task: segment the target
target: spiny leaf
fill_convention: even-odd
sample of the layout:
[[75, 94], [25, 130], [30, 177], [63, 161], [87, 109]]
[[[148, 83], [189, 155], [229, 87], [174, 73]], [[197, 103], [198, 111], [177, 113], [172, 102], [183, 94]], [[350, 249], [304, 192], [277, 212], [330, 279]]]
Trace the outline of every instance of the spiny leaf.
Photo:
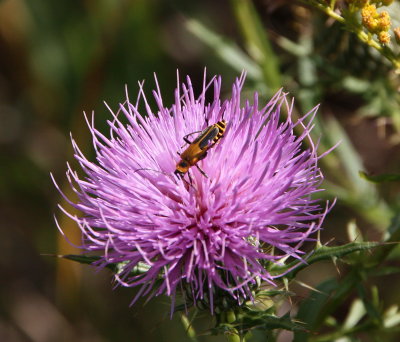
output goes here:
[[303, 261], [299, 261], [297, 260], [284, 266], [275, 266], [271, 269], [271, 273], [276, 275], [283, 273], [288, 270], [293, 269], [284, 276], [288, 278], [292, 279], [299, 271], [316, 262], [324, 260], [329, 260], [335, 257], [338, 258], [358, 251], [367, 250], [376, 247], [381, 244], [377, 242], [353, 242], [341, 246], [337, 246], [333, 247], [323, 246], [317, 249]]
[[[61, 257], [65, 259], [71, 260], [82, 264], [93, 265], [102, 258], [98, 256], [77, 255], [68, 254], [70, 255], [62, 255]], [[115, 273], [119, 270], [118, 264], [108, 264], [106, 267]]]
[[292, 331], [303, 331], [305, 330], [304, 326], [301, 322], [293, 320], [288, 313], [280, 317], [262, 312], [251, 311], [247, 311], [244, 315], [240, 320], [240, 327], [246, 330], [257, 328], [261, 328], [266, 330], [277, 329], [282, 329]]
[[304, 325], [302, 323], [291, 318], [289, 313], [279, 317], [275, 315], [261, 311], [255, 311], [244, 309], [237, 315], [237, 319], [233, 322], [229, 323], [223, 322], [218, 324], [215, 328], [211, 329], [213, 334], [217, 334], [236, 331], [247, 332], [254, 329], [259, 329], [267, 331], [275, 329], [282, 329], [292, 331], [305, 331]]
[[76, 255], [75, 255], [70, 254], [68, 255], [63, 255], [61, 256], [62, 258], [78, 262], [84, 264], [90, 264], [90, 265], [101, 259], [101, 257], [97, 256]]
[[[60, 257], [70, 260], [78, 262], [82, 264], [94, 265], [98, 261], [103, 258], [98, 256], [76, 255], [64, 255]], [[132, 269], [131, 274], [134, 275], [142, 274], [146, 272], [147, 272], [150, 267], [150, 266], [144, 263], [140, 262]], [[117, 263], [108, 263], [105, 267], [111, 270], [113, 273], [118, 274], [123, 268], [126, 265], [127, 261], [123, 262]]]

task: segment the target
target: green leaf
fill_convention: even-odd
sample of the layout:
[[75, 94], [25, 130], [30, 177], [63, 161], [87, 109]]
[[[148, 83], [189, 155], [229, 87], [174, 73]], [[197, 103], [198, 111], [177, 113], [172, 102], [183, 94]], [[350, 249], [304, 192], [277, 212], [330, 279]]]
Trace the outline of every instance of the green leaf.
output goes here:
[[292, 331], [303, 331], [305, 330], [304, 326], [301, 322], [293, 320], [288, 313], [283, 316], [279, 317], [274, 315], [269, 314], [265, 314], [262, 312], [248, 311], [245, 316], [241, 319], [240, 325], [245, 329], [262, 328], [266, 330], [278, 329], [282, 329]]
[[384, 243], [383, 247], [378, 250], [377, 252], [370, 256], [369, 261], [371, 263], [379, 264], [383, 262], [390, 254], [394, 248], [398, 246], [400, 238], [400, 213], [399, 213], [393, 217], [391, 223], [387, 229], [384, 238]]
[[356, 326], [365, 315], [366, 311], [366, 309], [362, 301], [358, 298], [356, 298], [352, 303], [350, 307], [349, 312], [343, 324], [343, 328], [346, 329], [350, 329]]
[[368, 315], [374, 324], [378, 325], [382, 325], [382, 315], [379, 308], [379, 300], [377, 295], [377, 291], [376, 287], [372, 287], [371, 289], [372, 295], [373, 298], [369, 298], [367, 295], [366, 290], [360, 283], [358, 287], [358, 292], [361, 299], [368, 314]]
[[219, 35], [208, 28], [199, 21], [194, 19], [190, 19], [186, 21], [186, 28], [194, 35], [213, 50], [217, 56], [218, 56], [228, 65], [238, 72], [246, 70], [249, 77], [254, 80], [259, 81], [262, 79], [262, 69], [232, 41]]
[[375, 175], [373, 176], [366, 173], [362, 171], [359, 171], [359, 173], [360, 177], [374, 183], [391, 182], [393, 182], [400, 181], [400, 174], [387, 174]]
[[274, 91], [278, 89], [282, 86], [281, 76], [278, 59], [273, 50], [265, 28], [253, 3], [251, 0], [232, 0], [232, 5], [234, 13], [243, 35], [249, 55], [256, 61], [261, 68], [264, 80], [268, 87]]
[[261, 291], [257, 291], [257, 298], [264, 297], [268, 297], [268, 298], [276, 296], [289, 296], [294, 295], [294, 293], [286, 290], [259, 290]]
[[[79, 255], [75, 255], [69, 254], [71, 255], [62, 255], [61, 257], [65, 259], [74, 261], [83, 264], [91, 265], [95, 266], [96, 265], [92, 265], [101, 259], [101, 257], [99, 256], [95, 256]], [[117, 273], [119, 268], [118, 269], [118, 264], [108, 264], [106, 267], [112, 271], [113, 273]]]
[[[84, 264], [92, 265], [96, 262], [103, 258], [99, 256], [74, 255], [63, 255], [62, 258], [70, 260]], [[139, 261], [138, 265], [133, 268], [131, 272], [131, 275], [135, 275], [142, 274], [146, 272], [147, 272], [150, 267], [150, 266], [144, 263], [140, 262]], [[105, 267], [111, 270], [113, 273], [117, 274], [121, 272], [121, 271], [128, 261], [124, 261], [126, 262], [114, 263], [108, 263]]]
[[384, 321], [383, 323], [385, 328], [387, 329], [392, 328], [400, 324], [400, 314], [398, 311], [398, 306], [395, 304], [394, 304], [386, 310], [383, 317]]
[[337, 156], [343, 168], [344, 172], [336, 172], [336, 178], [335, 183], [340, 185], [341, 191], [340, 196], [342, 201], [344, 201], [364, 218], [375, 225], [383, 231], [389, 223], [389, 219], [393, 213], [387, 204], [383, 201], [374, 185], [361, 179], [358, 174], [359, 170], [362, 170], [363, 164], [359, 154], [354, 147], [348, 135], [338, 121], [335, 118], [331, 117], [325, 120], [321, 126], [323, 135], [325, 135], [332, 141], [341, 141], [340, 145], [335, 150], [335, 156]]
[[84, 264], [92, 264], [101, 259], [101, 257], [97, 256], [76, 255], [71, 255], [63, 255], [61, 256], [62, 258], [78, 262]]
[[[338, 284], [336, 279], [330, 279], [318, 285], [317, 288], [318, 292], [314, 291], [310, 293], [309, 297], [305, 300], [301, 302], [298, 313], [296, 318], [301, 321], [305, 323], [307, 328], [312, 327], [317, 320], [319, 314], [329, 298], [329, 295], [337, 288]], [[308, 341], [309, 334], [303, 331], [295, 333], [294, 342], [304, 342]]]
[[368, 271], [368, 275], [371, 276], [384, 276], [396, 274], [400, 273], [400, 267], [383, 266], [383, 267], [376, 268], [372, 268], [369, 270]]
[[222, 322], [217, 325], [212, 331], [215, 334], [225, 333], [229, 331], [240, 331], [245, 333], [254, 329], [260, 329], [265, 331], [269, 331], [275, 329], [282, 329], [292, 331], [304, 331], [304, 326], [302, 323], [291, 318], [289, 313], [279, 317], [275, 315], [261, 311], [246, 310], [246, 308], [242, 308], [241, 312], [236, 315], [236, 320], [230, 323]]
[[270, 272], [275, 275], [282, 273], [290, 269], [293, 269], [284, 276], [291, 279], [301, 270], [316, 262], [326, 260], [330, 260], [333, 258], [339, 258], [354, 252], [372, 249], [382, 244], [375, 242], [352, 242], [347, 244], [340, 246], [331, 247], [325, 246], [320, 247], [313, 252], [309, 256], [305, 258], [305, 263], [297, 260], [284, 266], [275, 266], [271, 268]]
[[351, 92], [362, 94], [366, 92], [369, 88], [370, 86], [370, 82], [366, 80], [352, 76], [345, 76], [342, 81], [342, 84], [343, 88]]
[[[336, 279], [330, 279], [317, 286], [318, 293], [315, 291], [310, 294], [309, 298], [302, 303], [299, 309], [297, 318], [307, 324], [306, 327], [312, 331], [318, 331], [321, 326], [329, 316], [333, 314], [354, 289], [360, 282], [360, 275], [355, 271], [348, 274], [338, 283]], [[294, 342], [304, 342], [308, 341], [308, 335], [303, 333], [295, 334]]]

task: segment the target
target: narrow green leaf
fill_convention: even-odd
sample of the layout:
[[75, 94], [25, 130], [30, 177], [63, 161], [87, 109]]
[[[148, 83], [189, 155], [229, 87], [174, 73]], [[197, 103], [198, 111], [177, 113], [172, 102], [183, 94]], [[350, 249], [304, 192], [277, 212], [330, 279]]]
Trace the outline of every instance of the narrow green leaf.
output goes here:
[[[74, 255], [70, 254], [71, 255], [66, 255], [60, 256], [65, 259], [74, 261], [82, 264], [93, 265], [93, 264], [101, 259], [101, 257], [97, 256], [78, 255]], [[108, 264], [106, 267], [112, 271], [113, 273], [117, 273], [118, 269], [119, 269], [118, 264]]]
[[[75, 255], [63, 255], [62, 258], [70, 260], [84, 264], [92, 265], [96, 262], [102, 258], [98, 256]], [[131, 274], [134, 275], [142, 274], [146, 272], [147, 272], [150, 267], [150, 266], [144, 263], [140, 262], [132, 269]], [[123, 268], [126, 265], [127, 261], [123, 262], [117, 263], [108, 263], [105, 267], [111, 270], [113, 273], [118, 274]]]
[[377, 226], [379, 229], [383, 230], [390, 224], [389, 219], [393, 214], [387, 203], [383, 201], [374, 185], [361, 179], [358, 174], [363, 168], [363, 164], [359, 154], [354, 147], [347, 134], [339, 122], [335, 118], [331, 117], [325, 120], [321, 126], [323, 129], [323, 134], [327, 136], [331, 141], [341, 141], [341, 143], [335, 150], [335, 156], [339, 157], [340, 162], [344, 169], [345, 174], [337, 171], [335, 183], [340, 185], [342, 191], [340, 198], [367, 220]]
[[78, 262], [84, 264], [92, 264], [101, 259], [101, 257], [97, 256], [76, 255], [69, 254], [71, 255], [63, 255], [61, 256], [62, 258]]
[[[307, 324], [306, 327], [312, 331], [318, 331], [329, 316], [333, 314], [360, 282], [360, 278], [358, 272], [351, 272], [344, 277], [339, 283], [334, 279], [329, 280], [321, 284], [317, 288], [318, 292], [312, 292], [309, 298], [301, 304], [297, 318]], [[300, 333], [295, 336], [294, 342], [304, 342], [308, 341], [308, 335]]]
[[396, 274], [400, 273], [400, 267], [383, 266], [383, 267], [376, 268], [372, 268], [369, 270], [368, 271], [368, 275], [371, 276], [384, 276]]
[[384, 321], [383, 323], [385, 328], [392, 328], [399, 324], [400, 324], [400, 314], [398, 311], [398, 305], [394, 304], [395, 305], [390, 306], [385, 312], [383, 316]]
[[252, 79], [258, 81], [262, 80], [262, 69], [250, 58], [232, 41], [216, 33], [208, 28], [199, 21], [194, 19], [190, 19], [186, 21], [186, 28], [201, 41], [212, 49], [226, 64], [230, 66], [239, 73], [246, 69], [247, 75]]
[[247, 310], [245, 309], [239, 314], [237, 319], [230, 323], [222, 323], [217, 326], [214, 330], [214, 332], [219, 331], [225, 331], [234, 329], [245, 332], [255, 329], [271, 330], [276, 329], [282, 329], [292, 331], [304, 331], [304, 325], [300, 322], [295, 320], [290, 317], [289, 313], [279, 317], [278, 316], [260, 311]]
[[305, 330], [304, 326], [301, 322], [293, 320], [288, 313], [284, 316], [278, 317], [274, 315], [268, 315], [262, 314], [257, 316], [251, 317], [247, 316], [244, 320], [244, 326], [251, 326], [257, 328], [264, 327], [265, 330], [276, 329], [282, 329], [292, 331], [303, 331]]
[[[315, 291], [311, 292], [308, 298], [301, 302], [298, 313], [296, 318], [306, 324], [306, 328], [311, 328], [317, 320], [319, 314], [324, 306], [328, 300], [331, 293], [337, 288], [338, 284], [336, 279], [330, 279], [318, 285], [317, 288], [318, 292]], [[304, 342], [308, 341], [309, 333], [300, 331], [295, 333], [294, 342]]]
[[301, 270], [316, 262], [326, 260], [330, 260], [335, 257], [337, 258], [342, 257], [351, 253], [358, 251], [366, 250], [374, 248], [382, 244], [375, 242], [351, 242], [351, 243], [340, 246], [331, 247], [323, 246], [315, 250], [309, 257], [305, 258], [305, 262], [297, 261], [297, 260], [284, 266], [275, 266], [270, 269], [271, 273], [275, 275], [282, 273], [287, 270], [292, 268], [294, 269], [284, 276], [291, 279]]
[[359, 173], [360, 177], [374, 183], [391, 182], [400, 181], [400, 174], [388, 174], [374, 175], [369, 175], [366, 173], [362, 171], [359, 171]]
[[371, 255], [368, 262], [378, 264], [382, 263], [389, 255], [395, 247], [397, 247], [400, 240], [400, 213], [399, 213], [393, 217], [391, 223], [387, 229], [384, 238], [384, 246], [377, 251], [378, 252], [373, 254], [375, 255]]
[[294, 295], [294, 293], [286, 290], [261, 290], [257, 292], [257, 299], [258, 297], [262, 297], [264, 296], [269, 298], [272, 297], [280, 295], [281, 296], [289, 296]]
[[[369, 298], [364, 287], [360, 284], [359, 283], [358, 289], [358, 293], [370, 318], [375, 324], [380, 325], [382, 324], [382, 315], [380, 312], [378, 299], [377, 298], [373, 299]], [[372, 291], [374, 291], [374, 288], [372, 288]], [[371, 296], [374, 296], [373, 292]]]
[[371, 87], [370, 80], [366, 80], [359, 78], [355, 77], [351, 75], [352, 76], [345, 76], [342, 81], [342, 87], [351, 92], [362, 94], [369, 90], [370, 85]]
[[366, 312], [365, 306], [364, 306], [362, 301], [358, 298], [356, 298], [352, 303], [350, 307], [349, 312], [343, 324], [343, 328], [347, 330], [352, 328], [357, 325], [364, 316]]
[[251, 0], [232, 0], [232, 4], [234, 12], [246, 43], [248, 52], [261, 68], [265, 82], [272, 91], [279, 89], [282, 85], [281, 77], [278, 60], [273, 50], [268, 37], [266, 28], [264, 27], [254, 6]]

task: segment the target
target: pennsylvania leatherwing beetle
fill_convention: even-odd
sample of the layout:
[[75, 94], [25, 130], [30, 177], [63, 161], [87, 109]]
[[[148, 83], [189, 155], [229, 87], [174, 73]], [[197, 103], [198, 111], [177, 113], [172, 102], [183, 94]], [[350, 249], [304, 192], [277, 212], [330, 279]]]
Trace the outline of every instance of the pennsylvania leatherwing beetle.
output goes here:
[[[185, 181], [183, 177], [187, 173], [192, 184], [192, 180], [189, 171], [190, 167], [195, 166], [201, 173], [203, 175], [208, 178], [207, 174], [196, 164], [200, 161], [206, 158], [209, 149], [215, 146], [224, 135], [226, 127], [226, 120], [221, 120], [216, 123], [207, 127], [202, 131], [195, 131], [184, 136], [183, 139], [189, 146], [181, 153], [177, 152], [181, 159], [176, 165], [174, 173], [177, 177]], [[164, 172], [146, 168], [140, 168], [134, 171], [136, 172], [141, 171], [153, 171], [168, 175]], [[200, 133], [193, 141], [189, 141], [188, 137], [196, 133]]]
[[[208, 150], [215, 146], [218, 142], [224, 135], [226, 127], [226, 120], [221, 120], [214, 124], [209, 126], [202, 131], [193, 132], [183, 137], [183, 139], [189, 146], [181, 153], [177, 152], [181, 159], [177, 164], [174, 174], [178, 177], [182, 179], [187, 172], [189, 171], [190, 167], [194, 166], [206, 177], [207, 177], [206, 173], [196, 164], [207, 156]], [[188, 138], [190, 135], [201, 132], [192, 142]]]

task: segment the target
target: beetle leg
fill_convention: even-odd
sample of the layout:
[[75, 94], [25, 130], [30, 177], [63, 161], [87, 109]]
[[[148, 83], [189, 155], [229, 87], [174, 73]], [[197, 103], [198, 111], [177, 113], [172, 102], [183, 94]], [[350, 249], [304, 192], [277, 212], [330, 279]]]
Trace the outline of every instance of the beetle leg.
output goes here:
[[198, 169], [201, 174], [207, 178], [208, 178], [207, 174], [196, 164], [195, 165], [197, 169]]
[[[187, 139], [186, 135], [183, 139], [185, 142], [185, 143], [190, 145], [191, 144], [193, 143], [188, 139]], [[185, 146], [186, 145], [182, 145], [181, 148]]]
[[189, 178], [190, 184], [192, 187], [193, 182], [190, 172], [187, 173]]

